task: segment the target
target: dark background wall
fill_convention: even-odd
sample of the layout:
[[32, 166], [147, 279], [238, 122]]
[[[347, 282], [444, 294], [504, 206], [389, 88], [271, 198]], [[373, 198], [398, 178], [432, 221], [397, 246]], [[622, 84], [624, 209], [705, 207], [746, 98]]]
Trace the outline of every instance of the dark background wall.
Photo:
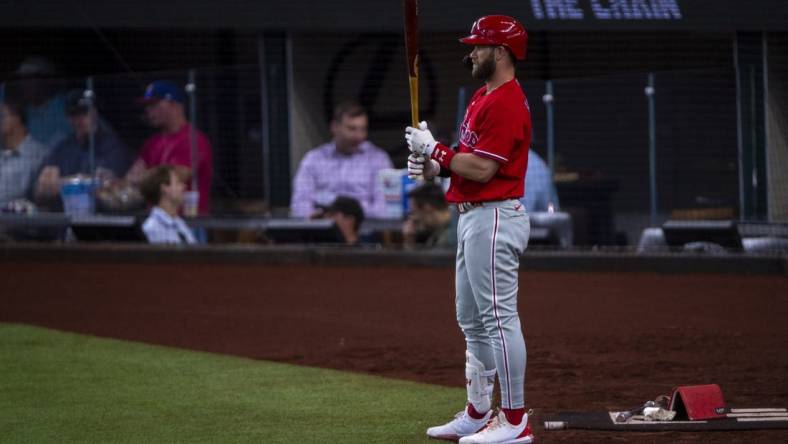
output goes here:
[[[279, 205], [286, 205], [291, 174], [305, 151], [328, 138], [326, 115], [337, 100], [356, 97], [371, 108], [371, 139], [387, 150], [401, 167], [405, 155], [400, 133], [409, 111], [398, 2], [354, 2], [352, 9], [337, 3], [297, 1], [284, 3], [187, 1], [166, 0], [161, 2], [122, 1], [107, 3], [88, 0], [80, 2], [54, 1], [34, 5], [0, 1], [0, 78], [8, 80], [25, 56], [42, 55], [53, 61], [71, 86], [82, 87], [85, 75], [95, 76], [97, 92], [106, 117], [131, 147], [138, 147], [150, 133], [133, 101], [148, 81], [163, 77], [186, 83], [187, 70], [195, 68], [198, 82], [198, 123], [214, 141], [217, 162], [215, 194], [219, 199], [262, 198], [267, 176], [278, 176], [274, 183]], [[676, 1], [682, 17], [600, 19], [599, 8], [611, 8], [611, 1], [577, 1], [582, 18], [572, 18], [571, 2], [497, 1], [492, 4], [422, 1], [422, 113], [449, 142], [455, 125], [460, 87], [469, 96], [477, 86], [459, 66], [466, 49], [455, 40], [467, 30], [472, 19], [493, 9], [520, 17], [529, 29], [528, 59], [518, 70], [534, 114], [534, 150], [546, 155], [545, 107], [542, 102], [546, 80], [554, 80], [558, 168], [607, 181], [613, 190], [611, 202], [616, 213], [646, 214], [648, 210], [648, 127], [646, 98], [643, 93], [648, 73], [655, 72], [656, 84], [659, 208], [663, 215], [674, 209], [705, 205], [739, 207], [739, 189], [735, 43], [738, 30], [787, 30], [788, 10], [781, 1]], [[265, 101], [272, 107], [264, 117], [259, 42], [268, 40], [269, 59], [264, 71], [267, 79], [286, 79], [267, 89]], [[266, 136], [275, 155], [270, 165], [264, 165], [261, 144]]]
[[[737, 198], [735, 85], [731, 33], [535, 31], [531, 34], [528, 58], [519, 71], [534, 112], [534, 149], [545, 156], [544, 80], [555, 80], [557, 152], [560, 168], [599, 175], [616, 180], [615, 207], [623, 211], [647, 210], [647, 107], [643, 90], [648, 72], [656, 72], [661, 208], [692, 205], [699, 196], [735, 206]], [[199, 122], [217, 147], [218, 196], [260, 198], [263, 171], [260, 156], [260, 88], [256, 33], [236, 30], [180, 30], [4, 29], [0, 31], [0, 71], [11, 73], [26, 56], [33, 54], [49, 57], [73, 86], [82, 86], [84, 76], [96, 75], [97, 91], [107, 118], [132, 147], [138, 147], [150, 132], [141, 120], [141, 110], [133, 102], [148, 81], [162, 76], [186, 83], [186, 70], [196, 68], [199, 87]], [[408, 112], [401, 43], [397, 34], [341, 34], [303, 33], [293, 35], [292, 57], [295, 95], [306, 95], [291, 124], [304, 130], [294, 136], [292, 163], [278, 167], [292, 170], [305, 150], [327, 139], [326, 115], [336, 101], [350, 96], [364, 101], [372, 110], [371, 139], [388, 150], [401, 166], [405, 155], [399, 132]], [[457, 33], [422, 34], [422, 116], [435, 124], [446, 138], [451, 138], [457, 114], [459, 87], [465, 87], [468, 97], [477, 86], [458, 63], [468, 49], [455, 42]], [[387, 53], [388, 63], [380, 64], [381, 53]], [[699, 174], [712, 180], [697, 181]], [[285, 89], [272, 93], [286, 95]]]

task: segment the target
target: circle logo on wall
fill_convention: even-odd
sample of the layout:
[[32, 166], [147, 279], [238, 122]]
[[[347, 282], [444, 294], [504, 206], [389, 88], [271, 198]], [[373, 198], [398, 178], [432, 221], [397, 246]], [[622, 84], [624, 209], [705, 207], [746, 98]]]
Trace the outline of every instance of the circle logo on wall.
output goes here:
[[[411, 120], [408, 86], [408, 71], [405, 58], [404, 40], [400, 34], [363, 35], [349, 41], [338, 50], [331, 61], [324, 80], [323, 97], [324, 116], [327, 122], [331, 120], [334, 108], [341, 100], [356, 99], [369, 113], [370, 127], [381, 127], [391, 125], [401, 126]], [[419, 115], [422, 120], [433, 118], [436, 109], [438, 97], [438, 86], [433, 67], [429, 57], [422, 50], [419, 54], [420, 74], [420, 103]]]

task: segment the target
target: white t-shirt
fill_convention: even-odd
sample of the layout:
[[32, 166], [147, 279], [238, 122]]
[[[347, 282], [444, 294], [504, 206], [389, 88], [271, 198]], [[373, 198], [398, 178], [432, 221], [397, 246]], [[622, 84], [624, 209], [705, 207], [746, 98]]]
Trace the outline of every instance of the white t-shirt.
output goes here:
[[143, 224], [142, 229], [150, 243], [155, 244], [197, 244], [194, 235], [182, 218], [178, 217], [173, 218], [162, 209], [157, 206], [151, 210], [150, 214]]

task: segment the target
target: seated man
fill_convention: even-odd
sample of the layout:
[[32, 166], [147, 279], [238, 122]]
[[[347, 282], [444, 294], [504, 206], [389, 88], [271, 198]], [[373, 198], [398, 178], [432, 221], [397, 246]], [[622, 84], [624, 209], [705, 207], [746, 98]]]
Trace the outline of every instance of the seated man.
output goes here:
[[89, 148], [89, 137], [92, 132], [94, 136], [94, 164], [96, 175], [105, 180], [123, 177], [128, 169], [132, 158], [131, 153], [112, 131], [102, 125], [95, 106], [91, 107], [80, 91], [72, 91], [68, 97], [66, 109], [69, 122], [75, 133], [60, 142], [45, 159], [37, 180], [35, 191], [36, 201], [43, 206], [56, 210], [61, 209], [60, 194], [61, 178], [78, 175], [91, 176], [91, 154]]
[[47, 151], [44, 145], [32, 138], [27, 129], [24, 109], [19, 105], [9, 102], [0, 105], [0, 131], [3, 141], [3, 149], [0, 155], [0, 205], [4, 206], [17, 199], [26, 199], [31, 197], [31, 188], [34, 180]]
[[332, 219], [336, 224], [343, 237], [344, 240], [347, 245], [356, 245], [360, 242], [359, 235], [359, 230], [364, 218], [364, 212], [361, 206], [357, 200], [353, 198], [345, 196], [338, 196], [331, 205], [324, 208], [323, 212], [316, 213], [315, 217], [319, 218]]
[[[192, 172], [192, 153], [191, 142], [192, 124], [187, 120], [184, 108], [185, 97], [179, 86], [167, 80], [157, 80], [149, 85], [140, 101], [145, 104], [145, 114], [149, 124], [160, 131], [145, 142], [137, 159], [128, 174], [128, 179], [133, 183], [137, 183], [143, 178], [145, 170], [163, 164], [171, 164], [183, 182], [190, 185]], [[197, 190], [199, 194], [198, 202], [199, 214], [206, 215], [210, 210], [210, 192], [213, 173], [213, 164], [212, 147], [206, 135], [198, 129], [194, 128], [197, 157]]]
[[140, 184], [140, 190], [148, 204], [153, 206], [149, 215], [143, 224], [142, 228], [149, 242], [155, 244], [196, 244], [196, 238], [179, 214], [179, 209], [183, 203], [186, 186], [176, 172], [174, 167], [170, 165], [161, 165], [149, 170]]
[[378, 179], [378, 174], [381, 169], [392, 168], [391, 160], [386, 152], [367, 141], [368, 119], [365, 109], [355, 102], [344, 102], [336, 107], [331, 124], [332, 141], [317, 147], [308, 152], [302, 161], [294, 178], [291, 205], [291, 216], [296, 217], [310, 217], [317, 211], [317, 205], [327, 205], [340, 195], [351, 197], [359, 202], [365, 214], [370, 217], [385, 217], [385, 201]]
[[529, 149], [527, 170], [525, 180], [525, 191], [524, 196], [521, 200], [525, 206], [527, 213], [540, 212], [548, 212], [559, 211], [559, 203], [557, 191], [553, 181], [551, 172], [549, 167], [546, 163], [533, 149]]
[[427, 247], [450, 248], [457, 248], [457, 234], [456, 229], [457, 221], [446, 200], [442, 188], [438, 185], [431, 183], [425, 183], [408, 193], [410, 212], [402, 227], [404, 246], [409, 248], [419, 245]]

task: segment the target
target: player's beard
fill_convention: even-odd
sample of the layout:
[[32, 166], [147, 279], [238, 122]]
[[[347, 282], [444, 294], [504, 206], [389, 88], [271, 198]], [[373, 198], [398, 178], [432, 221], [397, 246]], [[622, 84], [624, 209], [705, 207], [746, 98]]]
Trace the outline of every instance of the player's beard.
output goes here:
[[494, 74], [496, 69], [496, 65], [495, 60], [492, 54], [485, 58], [480, 61], [472, 67], [472, 76], [474, 79], [486, 81], [490, 79]]

